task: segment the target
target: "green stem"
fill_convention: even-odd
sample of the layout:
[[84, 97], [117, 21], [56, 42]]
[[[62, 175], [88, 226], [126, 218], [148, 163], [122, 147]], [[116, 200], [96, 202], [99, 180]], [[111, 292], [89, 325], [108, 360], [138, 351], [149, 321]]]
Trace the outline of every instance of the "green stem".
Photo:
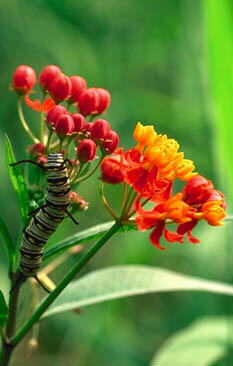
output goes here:
[[77, 183], [79, 184], [90, 177], [92, 175], [93, 175], [100, 165], [104, 157], [105, 156], [102, 156], [92, 171], [91, 171], [87, 174], [85, 176], [81, 177], [75, 181], [74, 180], [73, 184], [77, 184]]
[[19, 117], [23, 127], [26, 132], [33, 141], [34, 143], [38, 143], [40, 142], [36, 137], [31, 131], [24, 117], [22, 107], [22, 96], [21, 94], [18, 98], [18, 102], [17, 105]]
[[71, 144], [73, 140], [73, 136], [72, 135], [68, 137], [66, 147], [65, 157], [66, 159], [69, 155], [70, 157], [70, 150]]
[[128, 191], [128, 193], [127, 197], [125, 201], [125, 203], [121, 211], [121, 213], [120, 218], [124, 220], [126, 218], [128, 211], [131, 206], [131, 204], [130, 205], [129, 207], [129, 203], [131, 203], [131, 201], [132, 194], [135, 193], [135, 192], [131, 186], [129, 193]]
[[60, 138], [59, 148], [59, 152], [62, 152], [62, 150], [63, 138]]
[[44, 132], [44, 118], [43, 120], [44, 115], [43, 108], [43, 104], [45, 99], [46, 93], [44, 92], [42, 96], [41, 103], [40, 121], [40, 139], [43, 144], [44, 144], [45, 139]]
[[72, 190], [74, 187], [73, 188], [74, 183], [76, 186], [76, 181], [77, 179], [80, 175], [82, 170], [86, 163], [82, 163], [82, 161], [78, 167], [78, 171], [75, 177], [76, 178], [73, 178], [70, 182], [71, 186], [72, 184]]
[[14, 335], [15, 331], [16, 323], [17, 311], [19, 294], [21, 286], [23, 282], [21, 281], [20, 280], [20, 272], [16, 272], [16, 273], [12, 282], [12, 284], [14, 287], [11, 293], [9, 303], [9, 308], [8, 319], [6, 327], [5, 340], [4, 338], [3, 347], [0, 356], [0, 365], [3, 366], [7, 366], [10, 358], [15, 346], [10, 340], [10, 338]]
[[11, 342], [15, 347], [19, 343], [35, 323], [39, 320], [42, 315], [48, 308], [71, 281], [82, 269], [91, 259], [98, 251], [117, 231], [119, 227], [119, 223], [114, 223], [112, 227], [102, 236], [80, 260], [71, 270], [59, 284], [43, 302], [39, 306], [35, 312], [29, 319], [27, 322], [11, 340]]
[[53, 134], [53, 130], [51, 128], [49, 131], [48, 139], [46, 147], [46, 153], [48, 156], [50, 145], [51, 139]]

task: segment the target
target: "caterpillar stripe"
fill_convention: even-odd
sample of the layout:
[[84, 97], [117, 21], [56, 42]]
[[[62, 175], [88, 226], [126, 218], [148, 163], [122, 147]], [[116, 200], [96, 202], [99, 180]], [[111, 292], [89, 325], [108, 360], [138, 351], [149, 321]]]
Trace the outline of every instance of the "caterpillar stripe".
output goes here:
[[48, 159], [44, 169], [47, 181], [47, 194], [45, 204], [38, 211], [32, 219], [27, 227], [24, 231], [22, 242], [20, 248], [20, 259], [19, 268], [25, 277], [35, 276], [41, 265], [43, 250], [50, 236], [54, 233], [58, 226], [63, 220], [68, 212], [67, 212], [70, 202], [69, 194], [70, 192], [70, 185], [68, 175], [68, 173], [62, 153], [52, 153], [48, 155]]

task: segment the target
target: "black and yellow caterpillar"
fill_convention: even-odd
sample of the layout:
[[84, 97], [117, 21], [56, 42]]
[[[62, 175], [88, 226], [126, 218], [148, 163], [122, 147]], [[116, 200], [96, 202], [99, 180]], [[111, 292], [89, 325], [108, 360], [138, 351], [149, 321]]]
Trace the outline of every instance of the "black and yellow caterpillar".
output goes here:
[[44, 247], [50, 236], [54, 233], [58, 226], [63, 220], [67, 214], [71, 217], [76, 224], [78, 224], [67, 210], [70, 204], [70, 200], [69, 196], [70, 190], [70, 184], [68, 176], [68, 171], [66, 165], [66, 161], [61, 153], [52, 153], [47, 156], [49, 157], [45, 166], [41, 166], [41, 165], [29, 160], [23, 160], [11, 165], [17, 165], [26, 162], [30, 162], [38, 166], [43, 169], [46, 175], [47, 183], [47, 194], [45, 204], [32, 212], [33, 216], [28, 226], [24, 230], [22, 241], [20, 248], [20, 258], [19, 267], [22, 277], [35, 277], [38, 281], [37, 273], [41, 265]]

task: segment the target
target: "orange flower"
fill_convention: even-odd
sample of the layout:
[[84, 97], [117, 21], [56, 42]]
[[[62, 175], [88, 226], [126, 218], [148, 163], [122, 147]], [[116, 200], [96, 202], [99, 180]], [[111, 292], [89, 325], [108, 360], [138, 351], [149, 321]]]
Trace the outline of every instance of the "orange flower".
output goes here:
[[42, 108], [42, 112], [48, 112], [51, 108], [55, 106], [56, 104], [53, 99], [49, 97], [44, 100], [43, 105], [38, 99], [32, 100], [31, 101], [29, 94], [26, 94], [24, 98], [26, 104], [32, 109], [36, 111], [40, 112]]
[[203, 214], [203, 218], [207, 221], [209, 225], [216, 226], [222, 226], [224, 222], [220, 221], [226, 217], [226, 214], [224, 209], [222, 206], [222, 201], [220, 200], [217, 201], [211, 201], [204, 203], [204, 205], [202, 207]]

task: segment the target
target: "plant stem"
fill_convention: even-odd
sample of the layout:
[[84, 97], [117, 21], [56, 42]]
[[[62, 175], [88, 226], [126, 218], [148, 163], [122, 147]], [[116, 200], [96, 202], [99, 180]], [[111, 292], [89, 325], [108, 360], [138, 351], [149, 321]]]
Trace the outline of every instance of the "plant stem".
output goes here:
[[48, 138], [46, 148], [46, 153], [48, 156], [49, 152], [50, 144], [53, 133], [53, 132], [52, 128], [51, 130], [49, 130]]
[[89, 178], [92, 174], [93, 175], [100, 165], [104, 157], [105, 156], [102, 156], [94, 168], [89, 173], [73, 182], [73, 184], [77, 184], [78, 182], [78, 184]]
[[12, 282], [13, 287], [15, 283], [15, 286], [10, 296], [9, 307], [8, 321], [7, 321], [5, 337], [3, 344], [3, 348], [0, 355], [0, 365], [3, 366], [7, 366], [13, 350], [14, 350], [15, 345], [10, 341], [10, 339], [14, 334], [16, 325], [16, 321], [18, 302], [20, 288], [23, 282], [21, 281], [20, 280], [20, 272], [16, 272], [16, 273]]
[[43, 104], [45, 99], [46, 93], [44, 92], [42, 96], [41, 103], [40, 121], [40, 139], [43, 144], [44, 144], [45, 140], [44, 131], [44, 123], [45, 123], [43, 118], [44, 114], [43, 109]]
[[114, 223], [112, 227], [100, 238], [80, 260], [71, 270], [58, 285], [51, 293], [48, 297], [46, 297], [29, 319], [26, 323], [19, 331], [11, 340], [11, 343], [15, 346], [18, 344], [31, 328], [40, 318], [42, 315], [54, 301], [58, 296], [71, 281], [82, 269], [91, 259], [98, 251], [117, 231], [119, 227], [119, 223]]
[[38, 143], [40, 142], [32, 132], [27, 124], [23, 114], [22, 107], [22, 98], [21, 94], [18, 98], [18, 102], [17, 105], [19, 117], [24, 129], [32, 140], [35, 142], [33, 143]]

